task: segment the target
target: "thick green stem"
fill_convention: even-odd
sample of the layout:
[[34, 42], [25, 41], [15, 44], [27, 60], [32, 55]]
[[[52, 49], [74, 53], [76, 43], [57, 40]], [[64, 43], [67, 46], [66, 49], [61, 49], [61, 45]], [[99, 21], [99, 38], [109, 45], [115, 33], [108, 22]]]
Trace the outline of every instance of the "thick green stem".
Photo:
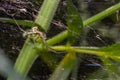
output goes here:
[[46, 32], [47, 30], [54, 15], [57, 8], [58, 4], [60, 0], [45, 0], [41, 8], [36, 20], [35, 19], [35, 23], [39, 24]]
[[34, 44], [29, 42], [29, 39], [27, 39], [22, 50], [21, 51], [18, 58], [17, 59], [16, 63], [15, 64], [14, 68], [16, 71], [17, 72], [21, 74], [22, 75], [26, 76], [30, 68], [35, 60], [39, 55], [38, 56], [38, 51], [36, 51], [35, 47], [34, 49]]
[[[26, 40], [26, 42], [23, 48], [20, 53], [19, 57], [18, 57], [16, 62], [15, 65], [15, 69], [18, 73], [23, 74], [25, 75], [23, 76], [26, 76], [31, 66], [35, 60], [40, 54], [39, 50], [36, 49], [34, 43], [30, 43], [29, 40], [30, 39]], [[66, 36], [67, 38], [67, 31], [63, 32], [60, 34], [46, 41], [47, 45], [50, 45], [48, 46], [53, 45], [59, 42], [65, 38]]]
[[[18, 56], [17, 60], [15, 64], [15, 68], [14, 66], [15, 72], [16, 70], [19, 74], [24, 75], [25, 78], [29, 70], [33, 63], [39, 55], [40, 51], [39, 53], [39, 50], [35, 49], [35, 46], [33, 42], [32, 44], [30, 39], [27, 39], [24, 45], [24, 46], [21, 51], [19, 56]], [[37, 20], [36, 18], [35, 23], [40, 25], [46, 32], [51, 21], [56, 10], [58, 4], [60, 0], [51, 0], [53, 1], [49, 0], [44, 0], [41, 10], [38, 15]], [[50, 45], [49, 41], [50, 42], [53, 44], [54, 44], [57, 42], [52, 43], [54, 42], [51, 40], [56, 40], [54, 37], [53, 39], [48, 41], [48, 45], [49, 43]], [[62, 40], [62, 36], [60, 39]]]

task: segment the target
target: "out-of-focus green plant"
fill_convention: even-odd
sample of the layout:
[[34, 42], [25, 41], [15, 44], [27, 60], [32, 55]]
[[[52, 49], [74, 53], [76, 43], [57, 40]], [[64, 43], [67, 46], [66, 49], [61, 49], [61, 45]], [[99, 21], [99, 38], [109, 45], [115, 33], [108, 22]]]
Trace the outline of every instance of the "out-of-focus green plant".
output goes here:
[[7, 78], [9, 75], [11, 79], [16, 80], [24, 80], [22, 79], [27, 80], [31, 80], [27, 78], [26, 79], [21, 75], [17, 73], [13, 70], [13, 65], [11, 61], [6, 57], [2, 49], [0, 49], [0, 75], [1, 75], [5, 78]]

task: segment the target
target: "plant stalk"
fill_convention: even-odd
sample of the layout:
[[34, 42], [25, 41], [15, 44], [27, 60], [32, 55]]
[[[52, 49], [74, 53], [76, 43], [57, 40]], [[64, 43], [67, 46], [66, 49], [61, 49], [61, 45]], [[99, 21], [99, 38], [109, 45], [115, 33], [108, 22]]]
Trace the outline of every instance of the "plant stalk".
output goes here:
[[[32, 41], [28, 38], [25, 43], [17, 59], [14, 67], [15, 71], [17, 71], [19, 74], [24, 75], [25, 78], [27, 74], [32, 65], [36, 59], [39, 55], [40, 54], [39, 50], [38, 50], [34, 48], [34, 44], [30, 42]], [[60, 0], [51, 0], [53, 1], [49, 0], [44, 0], [43, 4], [36, 20], [35, 19], [35, 23], [40, 25], [46, 32], [52, 19], [54, 14], [55, 14], [56, 9]], [[50, 42], [54, 42], [52, 41], [50, 40]], [[48, 40], [48, 44], [50, 44], [49, 42]], [[55, 42], [56, 43], [51, 43], [53, 44], [57, 43]], [[61, 38], [62, 40], [62, 37]], [[53, 39], [54, 41], [54, 38]]]
[[118, 10], [120, 10], [120, 3], [119, 3], [115, 5], [114, 5], [111, 7], [101, 12], [90, 18], [89, 18], [83, 22], [83, 26], [85, 27], [90, 24], [95, 23], [93, 22], [99, 21], [104, 18], [112, 14], [113, 13], [114, 13]]
[[49, 0], [44, 0], [44, 2], [37, 17], [35, 21], [35, 23], [36, 23], [42, 27], [45, 31], [47, 31], [52, 19], [53, 19], [53, 17], [57, 8], [58, 4], [59, 4], [60, 0], [51, 0], [53, 1]]

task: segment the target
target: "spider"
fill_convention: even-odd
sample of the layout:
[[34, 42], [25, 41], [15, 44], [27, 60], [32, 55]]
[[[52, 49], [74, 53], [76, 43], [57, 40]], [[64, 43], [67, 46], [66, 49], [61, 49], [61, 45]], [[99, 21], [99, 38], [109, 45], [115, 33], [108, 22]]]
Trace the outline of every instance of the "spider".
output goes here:
[[60, 53], [62, 52], [58, 52], [53, 49], [50, 47], [46, 45], [46, 40], [45, 42], [46, 38], [46, 35], [44, 34], [40, 31], [39, 31], [37, 26], [36, 26], [32, 28], [30, 32], [25, 32], [26, 35], [30, 35], [34, 34], [39, 35], [40, 39], [41, 38], [43, 42], [42, 44], [43, 44], [45, 48], [55, 53]]
[[35, 34], [39, 35], [39, 36], [45, 43], [46, 37], [45, 33], [44, 35], [41, 31], [39, 31], [37, 26], [33, 27], [29, 32], [24, 31], [24, 36]]

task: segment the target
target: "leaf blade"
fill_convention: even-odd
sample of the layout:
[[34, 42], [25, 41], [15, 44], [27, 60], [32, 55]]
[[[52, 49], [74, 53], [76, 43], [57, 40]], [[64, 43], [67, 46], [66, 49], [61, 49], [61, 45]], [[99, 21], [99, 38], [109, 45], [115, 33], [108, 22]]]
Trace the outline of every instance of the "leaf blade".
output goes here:
[[62, 61], [60, 63], [56, 69], [53, 73], [51, 77], [50, 76], [49, 80], [66, 80], [70, 73], [75, 63], [76, 59], [76, 55], [73, 51], [73, 53], [70, 53], [66, 54], [66, 55]]
[[73, 5], [71, 0], [67, 0], [67, 20], [66, 20], [68, 28], [68, 40], [70, 43], [74, 43], [75, 41], [74, 40], [78, 38], [78, 36], [79, 38], [81, 34], [83, 29], [83, 23], [82, 19], [79, 14], [74, 5]]

